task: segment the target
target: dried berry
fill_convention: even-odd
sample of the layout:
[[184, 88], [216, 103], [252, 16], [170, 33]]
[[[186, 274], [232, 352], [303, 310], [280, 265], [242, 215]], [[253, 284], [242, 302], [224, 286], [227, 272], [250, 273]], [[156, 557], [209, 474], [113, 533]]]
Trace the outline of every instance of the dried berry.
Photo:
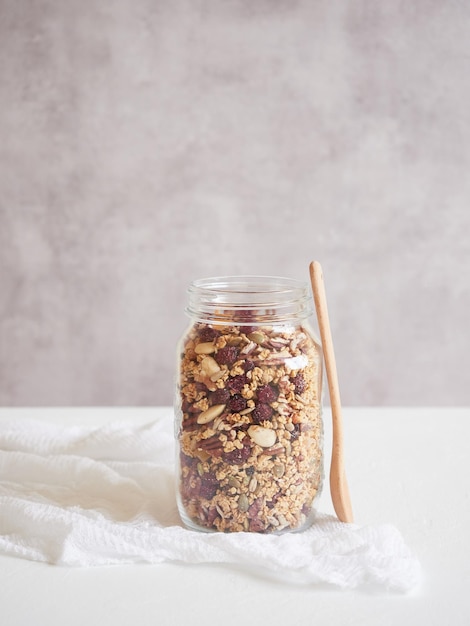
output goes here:
[[227, 386], [232, 392], [237, 393], [241, 392], [245, 384], [249, 382], [245, 375], [237, 375], [231, 378], [227, 382]]
[[201, 342], [208, 342], [212, 341], [217, 337], [219, 333], [213, 328], [209, 326], [202, 326], [198, 332], [198, 335]]
[[231, 397], [228, 403], [228, 408], [233, 412], [238, 413], [243, 410], [247, 408], [247, 401], [243, 396], [239, 394], [235, 394], [235, 395]]
[[281, 493], [279, 492], [277, 492], [272, 498], [271, 500], [266, 502], [266, 505], [268, 509], [272, 509], [277, 503], [280, 497], [281, 497]]
[[250, 532], [265, 532], [266, 528], [266, 523], [263, 519], [256, 517], [258, 518], [251, 519], [249, 524], [249, 528]]
[[300, 395], [305, 391], [306, 385], [305, 379], [302, 373], [300, 372], [296, 374], [297, 375], [293, 378], [293, 382], [295, 386], [295, 393]]
[[187, 455], [182, 452], [180, 452], [180, 462], [182, 467], [189, 467], [187, 468], [195, 467], [196, 464], [197, 466], [197, 459], [194, 459], [194, 458]]
[[298, 439], [298, 438], [300, 434], [300, 424], [293, 424], [294, 427], [290, 434], [291, 439], [294, 440]]
[[263, 498], [257, 498], [250, 506], [247, 513], [247, 517], [250, 519], [254, 519], [257, 518], [263, 507], [264, 501], [263, 503]]
[[242, 311], [239, 311], [237, 316], [240, 322], [247, 324], [240, 327], [240, 331], [243, 333], [248, 334], [253, 331], [257, 327], [249, 325], [255, 321], [255, 316], [256, 312], [253, 310], [246, 310]]
[[201, 484], [199, 492], [200, 496], [209, 500], [214, 497], [217, 491], [218, 486], [218, 482], [216, 476], [212, 473], [207, 473], [202, 476], [201, 480]]
[[258, 400], [262, 403], [269, 404], [275, 401], [279, 394], [278, 390], [271, 385], [268, 384], [259, 388], [257, 394]]
[[241, 465], [246, 462], [249, 457], [251, 453], [251, 447], [249, 438], [245, 437], [242, 442], [244, 446], [240, 449], [235, 448], [232, 452], [225, 453], [224, 458], [225, 461], [230, 464]]
[[311, 506], [309, 503], [304, 503], [302, 507], [301, 512], [306, 516], [308, 516], [310, 513], [312, 507]]
[[216, 390], [210, 394], [209, 400], [211, 405], [226, 404], [230, 397], [230, 393], [226, 388], [222, 388]]
[[216, 507], [210, 507], [207, 514], [207, 523], [209, 527], [213, 525], [215, 520], [219, 515], [219, 514]]
[[246, 359], [243, 365], [244, 372], [248, 372], [254, 369], [255, 365], [252, 360]]
[[254, 422], [259, 424], [261, 422], [265, 420], [270, 420], [273, 414], [273, 409], [269, 405], [264, 403], [259, 403], [256, 407], [251, 414]]
[[215, 355], [215, 359], [219, 365], [231, 365], [238, 359], [239, 351], [235, 346], [226, 345], [226, 346], [220, 349]]
[[200, 492], [201, 484], [201, 480], [199, 476], [195, 476], [190, 474], [186, 479], [182, 481], [181, 488], [181, 493], [183, 497], [188, 498], [194, 498], [199, 496]]

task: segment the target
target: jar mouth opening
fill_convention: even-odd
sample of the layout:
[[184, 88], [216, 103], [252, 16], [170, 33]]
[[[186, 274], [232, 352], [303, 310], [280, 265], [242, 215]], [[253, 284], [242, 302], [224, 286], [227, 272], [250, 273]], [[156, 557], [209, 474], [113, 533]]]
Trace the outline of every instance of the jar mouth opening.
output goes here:
[[300, 319], [308, 318], [313, 312], [311, 295], [306, 282], [284, 277], [270, 276], [243, 275], [241, 276], [222, 276], [199, 279], [192, 282], [188, 288], [189, 302], [186, 312], [191, 316], [196, 316], [202, 321], [227, 323], [228, 318], [233, 325], [246, 324], [246, 315], [249, 311], [253, 322], [262, 323], [289, 321], [295, 318]]

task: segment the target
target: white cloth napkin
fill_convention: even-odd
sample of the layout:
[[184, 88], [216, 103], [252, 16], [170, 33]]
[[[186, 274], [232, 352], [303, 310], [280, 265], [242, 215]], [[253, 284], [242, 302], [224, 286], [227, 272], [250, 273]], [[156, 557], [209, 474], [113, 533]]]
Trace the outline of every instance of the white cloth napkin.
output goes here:
[[87, 566], [174, 561], [190, 563], [220, 563], [299, 584], [327, 583], [344, 588], [371, 587], [407, 591], [418, 585], [421, 567], [396, 528], [389, 525], [363, 526], [342, 524], [333, 517], [319, 513], [317, 522], [305, 532], [277, 536], [248, 533], [201, 533], [184, 529], [178, 516], [175, 497], [173, 421], [170, 412], [167, 417], [141, 426], [130, 423], [112, 423], [98, 428], [59, 426], [34, 420], [20, 419], [0, 422], [0, 553], [65, 566]]

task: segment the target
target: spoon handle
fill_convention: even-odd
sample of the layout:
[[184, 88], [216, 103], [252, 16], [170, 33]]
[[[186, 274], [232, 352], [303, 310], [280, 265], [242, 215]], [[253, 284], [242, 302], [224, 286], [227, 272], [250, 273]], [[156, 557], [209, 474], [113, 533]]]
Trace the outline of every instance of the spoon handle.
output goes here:
[[336, 364], [328, 312], [326, 296], [321, 265], [318, 261], [313, 261], [310, 265], [310, 272], [311, 282], [321, 339], [327, 377], [332, 415], [332, 451], [330, 473], [330, 488], [333, 505], [339, 520], [345, 522], [353, 522], [353, 516], [349, 490], [344, 469], [343, 450], [343, 435], [342, 412]]

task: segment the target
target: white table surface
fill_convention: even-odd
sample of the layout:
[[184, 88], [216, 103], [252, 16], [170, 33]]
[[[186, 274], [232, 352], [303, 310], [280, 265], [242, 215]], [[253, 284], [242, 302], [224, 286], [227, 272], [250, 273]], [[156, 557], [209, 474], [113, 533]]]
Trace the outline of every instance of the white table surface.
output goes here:
[[[109, 625], [196, 626], [260, 624], [264, 626], [329, 625], [470, 625], [470, 462], [469, 458], [470, 408], [351, 408], [344, 410], [347, 470], [356, 522], [361, 525], [389, 522], [395, 525], [421, 561], [424, 574], [422, 587], [406, 595], [385, 592], [343, 591], [336, 588], [302, 587], [277, 583], [225, 566], [165, 564], [155, 565], [132, 565], [78, 569], [54, 566], [4, 556], [0, 556], [0, 622], [1, 626]], [[0, 409], [0, 419], [28, 417], [65, 424], [99, 425], [110, 421], [128, 419], [145, 422], [162, 413], [168, 414], [172, 409], [161, 407], [140, 409], [65, 408], [43, 409]], [[322, 511], [332, 513], [327, 482], [318, 507]], [[330, 444], [329, 409], [325, 409], [325, 448]]]

